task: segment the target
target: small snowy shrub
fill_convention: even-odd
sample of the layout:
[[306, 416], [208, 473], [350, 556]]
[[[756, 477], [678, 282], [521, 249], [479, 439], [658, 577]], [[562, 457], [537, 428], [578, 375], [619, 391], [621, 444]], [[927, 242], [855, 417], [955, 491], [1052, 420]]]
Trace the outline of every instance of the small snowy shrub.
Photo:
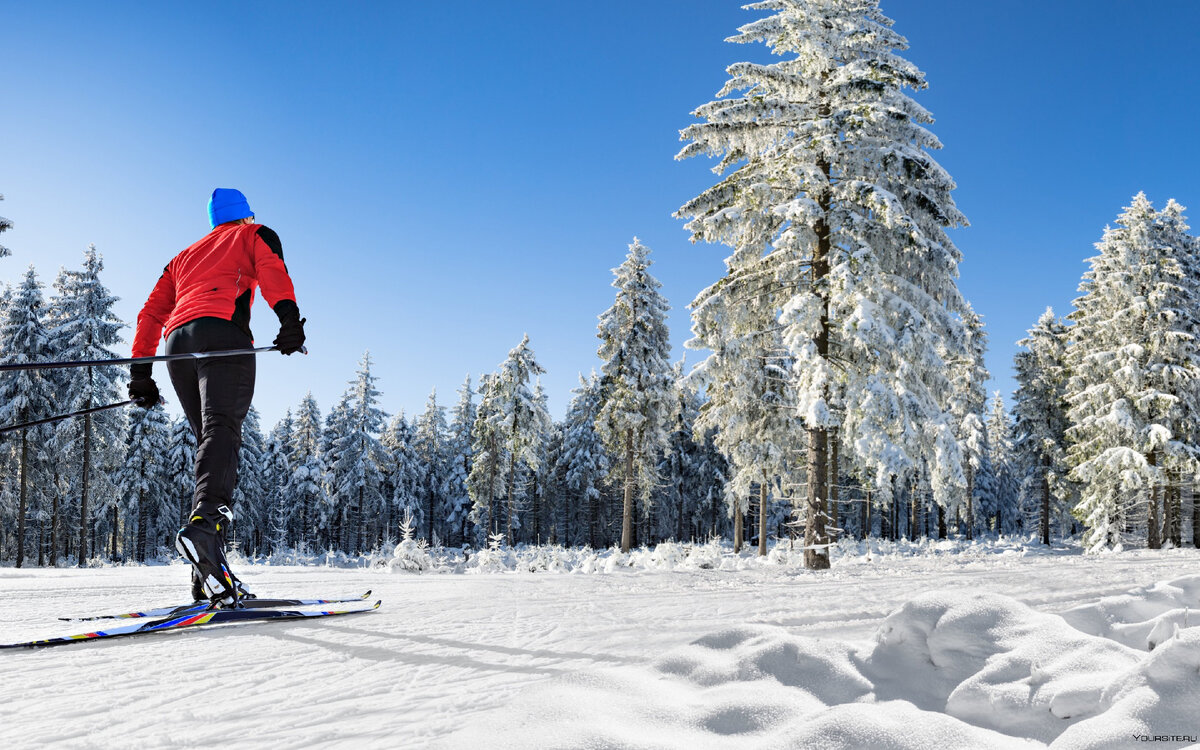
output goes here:
[[433, 563], [424, 540], [414, 540], [412, 511], [406, 511], [401, 526], [402, 540], [396, 547], [389, 565], [391, 572], [420, 572], [429, 570], [433, 568]]

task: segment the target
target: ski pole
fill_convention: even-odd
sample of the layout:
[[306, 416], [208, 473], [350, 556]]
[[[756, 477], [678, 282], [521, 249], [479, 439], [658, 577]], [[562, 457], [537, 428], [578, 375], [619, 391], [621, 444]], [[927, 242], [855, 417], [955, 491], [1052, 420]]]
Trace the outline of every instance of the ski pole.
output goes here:
[[22, 429], [51, 423], [75, 417], [134, 404], [134, 400], [131, 399], [111, 404], [75, 411], [70, 413], [6, 427], [0, 428], [0, 434], [4, 434], [10, 432]]
[[[189, 359], [200, 359], [261, 353], [278, 350], [276, 346], [244, 349], [162, 355], [146, 357], [103, 360], [88, 360], [35, 363], [17, 363], [0, 365], [0, 372], [11, 371], [53, 369], [120, 365], [173, 361]], [[307, 355], [307, 348], [301, 348], [300, 352]]]

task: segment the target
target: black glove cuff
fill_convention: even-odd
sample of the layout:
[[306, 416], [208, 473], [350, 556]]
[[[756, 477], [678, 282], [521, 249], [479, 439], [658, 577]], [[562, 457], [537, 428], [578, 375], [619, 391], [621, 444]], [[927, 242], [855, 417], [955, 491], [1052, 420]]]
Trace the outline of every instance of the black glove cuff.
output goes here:
[[300, 314], [296, 302], [288, 299], [284, 299], [277, 302], [273, 309], [282, 325], [299, 320]]
[[152, 363], [136, 363], [130, 366], [130, 370], [131, 380], [146, 380], [151, 379], [152, 371]]

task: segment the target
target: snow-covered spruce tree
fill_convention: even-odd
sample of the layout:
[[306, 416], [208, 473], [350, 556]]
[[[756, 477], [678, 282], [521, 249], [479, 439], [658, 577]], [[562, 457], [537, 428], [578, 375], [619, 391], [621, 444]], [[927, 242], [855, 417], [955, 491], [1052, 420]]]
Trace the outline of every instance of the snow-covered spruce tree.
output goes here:
[[564, 541], [568, 544], [586, 544], [594, 549], [600, 546], [601, 508], [601, 488], [609, 474], [609, 460], [596, 429], [596, 421], [600, 411], [601, 387], [599, 377], [593, 372], [588, 380], [580, 376], [580, 385], [572, 391], [573, 397], [569, 404], [563, 427], [562, 446], [559, 459], [564, 466], [564, 484], [568, 495], [563, 499]]
[[383, 501], [382, 493], [383, 475], [380, 467], [386, 460], [385, 451], [378, 437], [386, 425], [386, 414], [377, 406], [380, 393], [375, 387], [375, 378], [370, 371], [370, 353], [364, 353], [357, 374], [346, 394], [347, 409], [340, 433], [335, 436], [337, 457], [330, 468], [334, 490], [344, 502], [351, 502], [347, 540], [357, 554], [363, 552], [367, 543], [366, 522], [368, 516], [377, 517]]
[[329, 539], [330, 526], [337, 508], [325, 482], [330, 455], [323, 448], [324, 435], [321, 425], [321, 412], [315, 399], [309, 391], [299, 404], [294, 420], [288, 418], [283, 428], [287, 431], [286, 455], [290, 472], [283, 490], [284, 498], [290, 507], [288, 514], [293, 520], [287, 525], [295, 530], [295, 542], [298, 549], [305, 549]]
[[426, 483], [426, 467], [422, 462], [417, 450], [414, 430], [402, 412], [392, 419], [382, 441], [389, 458], [387, 477], [392, 494], [390, 498], [391, 508], [388, 513], [389, 518], [401, 519], [408, 518], [414, 533], [425, 525], [423, 494]]
[[[263, 546], [268, 545], [271, 553], [279, 553], [287, 547], [292, 519], [296, 512], [296, 506], [289, 497], [286, 489], [292, 475], [289, 457], [291, 453], [289, 446], [292, 439], [294, 424], [289, 408], [284, 417], [271, 431], [267, 437], [264, 458], [264, 480], [268, 492], [266, 502], [270, 511], [264, 534]], [[314, 482], [319, 492], [321, 472], [315, 474]]]
[[445, 409], [437, 404], [436, 389], [429, 396], [425, 412], [414, 421], [413, 445], [418, 460], [424, 468], [421, 490], [421, 500], [424, 507], [426, 538], [430, 544], [436, 544], [435, 540], [444, 540], [445, 529], [440, 520], [446, 516], [447, 444], [448, 427], [445, 418]]
[[551, 545], [570, 545], [566, 532], [577, 528], [576, 521], [567, 516], [567, 510], [575, 511], [579, 509], [568, 506], [567, 499], [569, 492], [566, 486], [566, 473], [562, 457], [565, 434], [565, 421], [554, 421], [549, 430], [544, 447], [543, 469], [536, 475], [536, 507], [539, 511], [533, 535], [535, 539], [542, 540]]
[[517, 481], [519, 465], [533, 472], [539, 471], [543, 444], [552, 422], [543, 401], [536, 397], [530, 386], [530, 379], [546, 372], [537, 362], [526, 333], [519, 345], [510, 351], [495, 377], [495, 401], [500, 417], [497, 421], [498, 440], [507, 457], [508, 464], [504, 471], [506, 475], [506, 542], [511, 546], [514, 542], [514, 529], [519, 528], [520, 501], [525, 487], [519, 487]]
[[[92, 244], [85, 252], [82, 270], [62, 270], [55, 284], [57, 293], [51, 302], [50, 348], [58, 360], [97, 360], [114, 359], [118, 356], [109, 348], [120, 342], [120, 330], [125, 326], [112, 309], [120, 299], [112, 295], [99, 279], [104, 261]], [[54, 428], [54, 453], [61, 460], [70, 497], [79, 497], [78, 564], [84, 566], [88, 557], [89, 503], [97, 488], [111, 491], [110, 471], [123, 457], [123, 419], [116, 411], [109, 411], [60, 422]], [[62, 394], [60, 401], [68, 410], [82, 410], [119, 401], [125, 371], [116, 367], [90, 367], [52, 371]], [[78, 457], [78, 465], [73, 461], [67, 457]], [[57, 554], [57, 545], [52, 543], [53, 553]]]
[[499, 533], [499, 521], [495, 506], [497, 498], [502, 491], [502, 466], [505, 460], [504, 447], [501, 438], [501, 424], [504, 414], [499, 398], [498, 374], [486, 374], [481, 377], [479, 391], [481, 400], [475, 415], [471, 433], [473, 459], [467, 485], [472, 504], [470, 519], [475, 526], [475, 544], [480, 550], [486, 546], [489, 536]]
[[234, 507], [236, 511], [235, 520], [229, 535], [230, 545], [249, 553], [258, 550], [270, 520], [269, 491], [265, 481], [265, 439], [261, 431], [259, 414], [252, 405], [242, 425], [242, 442], [239, 451], [238, 480], [233, 495]]
[[768, 237], [757, 237], [753, 242], [754, 251], [741, 247], [727, 260], [728, 274], [703, 292], [692, 302], [693, 338], [686, 346], [713, 352], [691, 374], [692, 381], [709, 395], [695, 424], [697, 430], [714, 430], [716, 445], [728, 461], [729, 473], [725, 487], [729, 516], [734, 519], [734, 551], [740, 552], [744, 537], [743, 522], [749, 510], [749, 496], [753, 486], [757, 485], [760, 524], [759, 555], [766, 555], [765, 512], [768, 493], [800, 479], [788, 473], [797, 436], [795, 395], [790, 374], [791, 358], [784, 345], [777, 315], [791, 293], [774, 282], [772, 265], [784, 257], [778, 254], [763, 257], [760, 251]]
[[1024, 348], [1013, 357], [1018, 387], [1014, 394], [1013, 453], [1021, 507], [1036, 508], [1040, 538], [1044, 544], [1050, 544], [1051, 516], [1065, 512], [1070, 490], [1067, 481], [1066, 429], [1067, 329], [1049, 307], [1018, 345]]
[[985, 492], [976, 492], [979, 499], [978, 513], [985, 519], [995, 517], [995, 530], [1000, 534], [1005, 532], [1004, 522], [1006, 518], [1011, 523], [1015, 521], [1018, 507], [1019, 486], [1015, 473], [1016, 469], [1012, 438], [1013, 428], [998, 390], [994, 395], [985, 425], [987, 432], [988, 462], [991, 480]]
[[168, 535], [176, 530], [176, 505], [172, 496], [165, 458], [169, 449], [170, 419], [160, 405], [149, 409], [135, 408], [127, 411], [124, 460], [114, 479], [120, 492], [108, 509], [112, 516], [112, 558], [118, 556], [119, 514], [123, 510], [127, 532], [134, 532], [132, 549], [126, 548], [125, 555], [143, 563], [148, 552], [168, 543]]
[[181, 527], [185, 524], [193, 503], [195, 486], [194, 471], [197, 443], [194, 431], [185, 417], [181, 417], [172, 421], [166, 459], [169, 493], [177, 503], [176, 523]]
[[[949, 409], [954, 418], [965, 464], [967, 482], [965, 508], [958, 509], [965, 517], [968, 539], [972, 538], [974, 523], [975, 477], [984, 470], [988, 457], [984, 416], [987, 398], [986, 383], [990, 376], [984, 364], [987, 345], [987, 338], [982, 319], [966, 302], [961, 313], [965, 330], [967, 356], [951, 362], [951, 390], [949, 396]], [[939, 538], [945, 533], [945, 523], [939, 522]], [[939, 504], [939, 513], [945, 512]]]
[[334, 470], [342, 454], [342, 437], [348, 429], [350, 393], [345, 391], [326, 417], [320, 436], [320, 454], [324, 471], [323, 482], [326, 505], [316, 511], [316, 524], [320, 533], [319, 535], [327, 550], [344, 550], [349, 546], [344, 537], [350, 525], [348, 518], [350, 512], [348, 500], [337, 492], [338, 478]]
[[634, 489], [648, 506], [658, 479], [656, 470], [660, 454], [669, 445], [669, 432], [675, 401], [670, 358], [670, 344], [666, 318], [669, 306], [660, 292], [661, 283], [649, 273], [649, 250], [635, 236], [624, 262], [614, 270], [615, 303], [600, 316], [598, 336], [602, 342], [598, 353], [603, 363], [601, 369], [601, 400], [596, 427], [613, 461], [613, 471], [623, 481], [624, 493], [622, 520], [621, 551], [628, 552], [633, 543]]
[[[9, 364], [38, 362], [44, 360], [48, 351], [49, 337], [44, 325], [45, 307], [40, 284], [34, 268], [30, 266], [22, 283], [13, 296], [0, 329], [0, 363]], [[43, 371], [21, 370], [0, 374], [0, 423], [11, 425], [32, 421], [49, 415], [49, 410], [58, 406], [53, 400], [53, 384], [42, 375]], [[21, 430], [16, 439], [18, 502], [15, 565], [22, 568], [25, 553], [27, 515], [33, 501], [39, 500], [41, 495], [36, 488], [45, 485], [49, 478], [44, 463], [37, 461], [40, 446], [50, 431], [45, 426]]]
[[1075, 301], [1069, 358], [1071, 374], [1067, 384], [1069, 459], [1072, 477], [1082, 484], [1075, 516], [1085, 523], [1084, 547], [1091, 552], [1120, 543], [1123, 530], [1143, 529], [1148, 547], [1161, 546], [1159, 505], [1161, 492], [1171, 472], [1194, 466], [1196, 452], [1187, 435], [1196, 406], [1196, 386], [1200, 373], [1197, 345], [1197, 289], [1190, 265], [1200, 245], [1183, 231], [1182, 208], [1173, 202], [1159, 214], [1141, 192], [1121, 214], [1115, 227], [1107, 228], [1080, 286], [1082, 296]]
[[700, 497], [697, 469], [698, 449], [695, 439], [695, 428], [703, 402], [697, 390], [683, 375], [683, 362], [679, 361], [674, 367], [673, 375], [675, 379], [677, 404], [674, 414], [669, 446], [657, 470], [663, 482], [661, 503], [669, 508], [670, 512], [662, 515], [670, 520], [663, 532], [664, 537], [681, 542], [695, 539], [697, 511]]
[[476, 412], [469, 374], [458, 391], [459, 399], [452, 411], [446, 454], [447, 459], [445, 488], [446, 498], [446, 511], [445, 522], [448, 544], [462, 544], [469, 539], [469, 516], [471, 508], [471, 501], [467, 486], [473, 456], [471, 448], [471, 429], [475, 419]]
[[[941, 403], [949, 388], [946, 360], [962, 357], [966, 342], [956, 313], [963, 307], [955, 282], [960, 254], [943, 230], [966, 223], [950, 196], [954, 182], [928, 153], [941, 145], [925, 127], [933, 118], [902, 91], [925, 88], [923, 73], [896, 53], [908, 46], [873, 0], [768, 0], [745, 7], [773, 14], [743, 26], [730, 42], [763, 42], [786, 59], [772, 64], [738, 63], [727, 68], [731, 78], [715, 100], [693, 112], [704, 121], [681, 131], [687, 144], [677, 159], [703, 154], [722, 157], [715, 170], [726, 177], [679, 210], [695, 241], [724, 242], [736, 250], [727, 263], [732, 274], [747, 273], [766, 257], [763, 290], [780, 290], [783, 339], [794, 359], [794, 388], [808, 448], [805, 543], [806, 566], [828, 568], [823, 511], [828, 500], [829, 431], [837, 427], [852, 461], [875, 472], [875, 485], [886, 493], [895, 475], [913, 471], [928, 457], [934, 500], [947, 507], [966, 484], [952, 420]], [[753, 288], [745, 287], [730, 295], [730, 306]]]

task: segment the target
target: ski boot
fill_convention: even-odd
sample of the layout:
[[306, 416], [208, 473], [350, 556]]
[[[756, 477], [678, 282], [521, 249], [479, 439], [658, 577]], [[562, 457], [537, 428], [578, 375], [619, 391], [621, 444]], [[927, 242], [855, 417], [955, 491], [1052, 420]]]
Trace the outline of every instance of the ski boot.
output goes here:
[[240, 599], [250, 596], [244, 586], [232, 573], [225, 555], [226, 530], [232, 521], [232, 513], [227, 505], [204, 502], [197, 504], [188, 522], [176, 535], [176, 549], [192, 564], [192, 596], [197, 601], [209, 600], [215, 608], [238, 608]]

